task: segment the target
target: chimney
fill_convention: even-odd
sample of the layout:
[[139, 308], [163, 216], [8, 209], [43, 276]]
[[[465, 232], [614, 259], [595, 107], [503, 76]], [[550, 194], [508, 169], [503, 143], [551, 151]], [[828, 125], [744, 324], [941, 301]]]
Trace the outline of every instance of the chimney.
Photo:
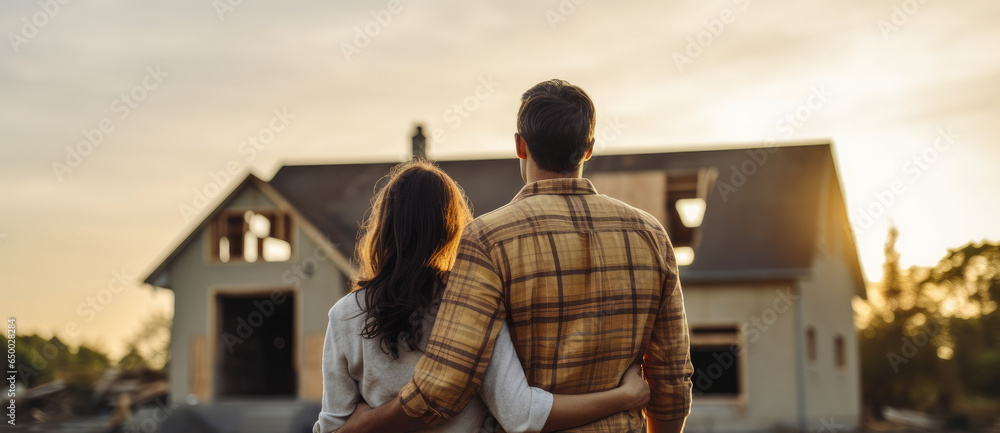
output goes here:
[[427, 159], [426, 144], [426, 138], [422, 131], [422, 126], [417, 125], [416, 128], [416, 134], [412, 138], [412, 155], [423, 158]]

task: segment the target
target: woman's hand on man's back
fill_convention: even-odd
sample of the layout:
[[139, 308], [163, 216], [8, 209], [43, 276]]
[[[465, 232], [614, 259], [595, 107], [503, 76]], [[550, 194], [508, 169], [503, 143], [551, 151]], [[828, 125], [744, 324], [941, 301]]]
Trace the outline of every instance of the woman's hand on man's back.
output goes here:
[[618, 388], [622, 393], [623, 398], [626, 403], [627, 410], [638, 409], [644, 408], [648, 403], [650, 399], [650, 387], [642, 375], [642, 369], [640, 364], [634, 364], [628, 368], [623, 376]]

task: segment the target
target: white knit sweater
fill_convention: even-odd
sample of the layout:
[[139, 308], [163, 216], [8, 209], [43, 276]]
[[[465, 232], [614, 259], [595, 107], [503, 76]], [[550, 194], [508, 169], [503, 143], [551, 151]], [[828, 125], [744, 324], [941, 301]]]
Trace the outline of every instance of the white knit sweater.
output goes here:
[[[408, 351], [406, 344], [400, 344], [399, 358], [395, 360], [381, 349], [379, 339], [364, 339], [360, 335], [365, 319], [361, 307], [365, 303], [363, 290], [345, 296], [331, 308], [323, 355], [323, 400], [318, 422], [314, 426], [313, 433], [328, 433], [341, 427], [353, 412], [357, 404], [363, 400], [374, 408], [395, 399], [398, 392], [411, 378], [422, 351]], [[552, 408], [553, 394], [529, 386], [511, 340], [508, 327], [504, 324], [497, 339], [478, 397], [474, 398], [461, 413], [440, 426], [422, 431], [472, 433], [497, 431], [496, 423], [489, 417], [490, 411], [506, 432], [537, 432], [541, 430]], [[424, 349], [433, 325], [436, 308], [432, 307], [431, 312], [424, 317], [423, 337], [419, 348]]]

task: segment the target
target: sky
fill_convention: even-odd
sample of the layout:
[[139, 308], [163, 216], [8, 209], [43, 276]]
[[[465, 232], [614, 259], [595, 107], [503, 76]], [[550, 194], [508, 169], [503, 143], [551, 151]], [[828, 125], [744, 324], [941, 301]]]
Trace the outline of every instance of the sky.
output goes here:
[[0, 315], [17, 318], [20, 333], [58, 334], [67, 342], [95, 344], [117, 357], [145, 319], [158, 312], [172, 313], [172, 293], [142, 285], [141, 281], [248, 170], [268, 180], [282, 164], [404, 160], [415, 123], [425, 124], [434, 159], [513, 157], [514, 121], [520, 93], [539, 81], [560, 77], [586, 89], [598, 111], [598, 153], [753, 146], [776, 139], [780, 142], [832, 141], [864, 270], [871, 280], [880, 278], [883, 245], [890, 220], [899, 227], [902, 264], [932, 266], [950, 249], [971, 242], [1000, 240], [1000, 147], [995, 139], [1000, 133], [1000, 3], [993, 1], [842, 0], [836, 1], [751, 0], [661, 1], [508, 0], [503, 2], [206, 0], [202, 1], [8, 0], [0, 11], [0, 96]]

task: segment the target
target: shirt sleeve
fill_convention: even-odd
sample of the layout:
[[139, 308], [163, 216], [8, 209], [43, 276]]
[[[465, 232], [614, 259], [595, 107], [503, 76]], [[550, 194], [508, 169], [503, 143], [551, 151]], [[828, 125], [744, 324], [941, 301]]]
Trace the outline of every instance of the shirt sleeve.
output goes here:
[[324, 344], [322, 369], [323, 379], [323, 390], [321, 408], [318, 421], [314, 426], [313, 433], [328, 433], [336, 430], [343, 426], [354, 411], [357, 405], [362, 399], [358, 384], [350, 374], [347, 355], [360, 349], [356, 338], [339, 334], [338, 330], [343, 328], [342, 318], [338, 311], [339, 302], [331, 310], [329, 316], [329, 323]]
[[654, 325], [650, 342], [644, 357], [644, 368], [651, 387], [651, 399], [645, 410], [646, 417], [664, 420], [670, 420], [686, 417], [690, 412], [692, 393], [692, 383], [693, 367], [690, 356], [690, 339], [682, 293], [672, 248], [667, 241], [666, 249], [667, 253], [666, 262], [668, 272], [663, 287], [663, 298]]
[[496, 339], [491, 360], [487, 368], [479, 394], [487, 407], [507, 433], [541, 432], [551, 411], [553, 403], [553, 395], [545, 390], [529, 386], [528, 382], [511, 339], [506, 323], [504, 323]]
[[479, 390], [493, 351], [494, 342], [506, 315], [502, 297], [502, 283], [494, 262], [483, 245], [473, 222], [464, 232], [458, 248], [458, 254], [443, 295], [441, 305], [425, 351], [415, 369], [413, 379], [400, 390], [399, 399], [404, 411], [411, 417], [420, 417], [427, 426], [435, 426], [458, 414]]

